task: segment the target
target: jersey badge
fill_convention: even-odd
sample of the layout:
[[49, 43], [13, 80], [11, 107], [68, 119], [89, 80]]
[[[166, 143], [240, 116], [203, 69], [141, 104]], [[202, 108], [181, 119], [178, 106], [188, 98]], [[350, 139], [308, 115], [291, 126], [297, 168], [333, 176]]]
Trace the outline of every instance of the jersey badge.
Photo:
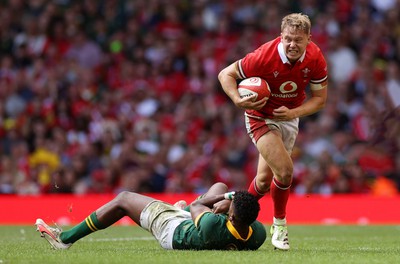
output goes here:
[[302, 71], [304, 74], [304, 78], [307, 78], [308, 77], [308, 73], [312, 71], [307, 68], [303, 69]]

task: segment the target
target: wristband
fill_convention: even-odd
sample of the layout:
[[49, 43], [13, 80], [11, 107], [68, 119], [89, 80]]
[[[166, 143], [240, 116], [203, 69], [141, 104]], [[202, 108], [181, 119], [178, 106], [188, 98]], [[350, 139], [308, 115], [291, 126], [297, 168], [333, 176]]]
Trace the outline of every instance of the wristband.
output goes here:
[[232, 192], [228, 192], [224, 194], [224, 198], [227, 200], [233, 200], [233, 199], [235, 192], [234, 191]]

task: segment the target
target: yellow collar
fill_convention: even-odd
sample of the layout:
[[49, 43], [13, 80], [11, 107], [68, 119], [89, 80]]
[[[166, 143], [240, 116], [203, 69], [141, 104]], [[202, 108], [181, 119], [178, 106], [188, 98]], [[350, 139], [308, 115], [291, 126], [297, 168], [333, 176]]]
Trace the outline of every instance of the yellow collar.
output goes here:
[[252, 228], [249, 225], [249, 230], [247, 238], [243, 239], [229, 220], [228, 220], [226, 224], [227, 227], [230, 232], [235, 238], [243, 241], [247, 241], [251, 236], [253, 232]]

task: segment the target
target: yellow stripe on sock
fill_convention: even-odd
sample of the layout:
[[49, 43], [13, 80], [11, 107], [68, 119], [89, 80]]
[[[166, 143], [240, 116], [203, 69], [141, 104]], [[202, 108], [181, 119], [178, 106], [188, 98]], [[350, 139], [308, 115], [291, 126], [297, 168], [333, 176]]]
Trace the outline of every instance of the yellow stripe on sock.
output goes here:
[[98, 229], [93, 222], [93, 219], [92, 221], [91, 216], [87, 217], [89, 218], [89, 221], [94, 230], [97, 231]]
[[93, 232], [97, 231], [97, 229], [94, 225], [91, 219], [90, 220], [90, 216], [86, 218], [85, 221], [90, 230]]

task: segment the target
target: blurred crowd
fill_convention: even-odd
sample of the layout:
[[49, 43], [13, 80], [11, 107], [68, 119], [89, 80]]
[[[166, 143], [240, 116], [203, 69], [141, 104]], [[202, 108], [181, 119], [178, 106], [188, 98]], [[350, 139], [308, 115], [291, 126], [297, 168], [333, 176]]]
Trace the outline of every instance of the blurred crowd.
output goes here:
[[378, 195], [395, 195], [400, 188], [400, 0], [303, 0], [297, 1], [281, 0], [54, 0], [0, 0], [0, 193], [21, 195], [51, 193], [117, 193], [124, 190], [143, 192], [201, 192], [217, 181], [225, 182], [230, 188], [245, 189], [255, 175], [258, 153], [246, 134], [243, 111], [237, 108], [223, 92], [217, 80], [217, 74], [224, 67], [280, 34], [280, 23], [283, 16], [292, 12], [306, 13], [313, 23], [312, 38], [323, 50], [329, 65], [329, 96], [325, 110], [300, 120], [300, 131], [293, 154], [295, 172], [292, 192], [298, 194], [370, 193]]

